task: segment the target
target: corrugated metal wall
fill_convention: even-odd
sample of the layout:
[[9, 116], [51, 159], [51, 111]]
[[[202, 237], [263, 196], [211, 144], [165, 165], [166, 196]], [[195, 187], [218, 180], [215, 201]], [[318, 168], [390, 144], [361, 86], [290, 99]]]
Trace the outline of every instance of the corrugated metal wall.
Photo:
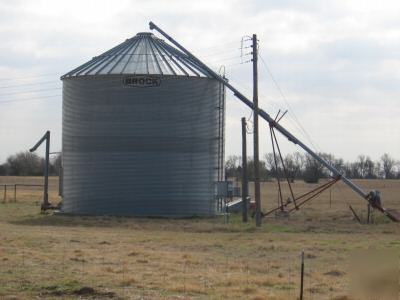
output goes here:
[[167, 76], [161, 77], [161, 85], [153, 87], [127, 87], [122, 84], [123, 76], [84, 76], [63, 79], [63, 142], [64, 190], [62, 210], [67, 213], [151, 216], [178, 216], [211, 215], [217, 213], [214, 193], [218, 172], [218, 106], [220, 102], [220, 85], [216, 80], [203, 77], [183, 77]]

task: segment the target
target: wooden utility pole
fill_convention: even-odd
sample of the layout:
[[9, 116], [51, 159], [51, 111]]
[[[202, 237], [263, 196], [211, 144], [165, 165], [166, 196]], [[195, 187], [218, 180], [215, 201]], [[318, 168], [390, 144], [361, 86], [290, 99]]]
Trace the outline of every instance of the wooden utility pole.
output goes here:
[[253, 73], [253, 103], [254, 109], [253, 113], [254, 125], [254, 176], [255, 198], [255, 216], [256, 226], [261, 226], [261, 211], [260, 188], [260, 182], [259, 159], [259, 137], [258, 116], [259, 112], [258, 103], [258, 56], [257, 35], [253, 33], [252, 40], [252, 51]]
[[244, 117], [241, 119], [242, 129], [242, 221], [247, 223], [248, 219], [248, 189], [247, 168], [247, 140], [246, 136], [247, 132], [246, 127], [246, 120]]

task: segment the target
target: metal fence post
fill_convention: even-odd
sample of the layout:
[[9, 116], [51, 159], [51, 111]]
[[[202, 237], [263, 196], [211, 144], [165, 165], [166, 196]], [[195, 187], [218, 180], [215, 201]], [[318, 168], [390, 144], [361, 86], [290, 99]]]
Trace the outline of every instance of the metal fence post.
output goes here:
[[302, 251], [301, 256], [301, 275], [300, 292], [300, 300], [303, 300], [303, 295], [304, 279], [304, 251]]

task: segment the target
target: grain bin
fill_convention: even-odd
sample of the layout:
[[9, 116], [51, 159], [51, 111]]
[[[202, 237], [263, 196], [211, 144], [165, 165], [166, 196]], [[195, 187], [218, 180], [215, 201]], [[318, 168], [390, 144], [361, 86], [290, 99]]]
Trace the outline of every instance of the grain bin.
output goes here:
[[63, 192], [62, 211], [71, 214], [158, 216], [179, 217], [199, 215], [211, 215], [216, 214], [215, 181], [223, 179], [224, 107], [224, 89], [222, 85], [183, 53], [150, 33], [138, 33], [137, 35], [62, 76], [63, 88], [62, 150], [63, 154]]

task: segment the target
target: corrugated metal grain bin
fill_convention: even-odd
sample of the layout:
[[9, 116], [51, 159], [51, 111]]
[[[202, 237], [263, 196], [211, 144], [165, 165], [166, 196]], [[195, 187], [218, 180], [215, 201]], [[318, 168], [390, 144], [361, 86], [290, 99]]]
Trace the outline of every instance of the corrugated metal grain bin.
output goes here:
[[62, 212], [74, 214], [95, 214], [180, 217], [198, 215], [211, 215], [216, 214], [215, 181], [223, 179], [223, 155], [224, 91], [222, 86], [206, 72], [181, 52], [150, 33], [140, 33], [61, 77], [63, 84], [62, 150], [63, 154], [63, 193]]

